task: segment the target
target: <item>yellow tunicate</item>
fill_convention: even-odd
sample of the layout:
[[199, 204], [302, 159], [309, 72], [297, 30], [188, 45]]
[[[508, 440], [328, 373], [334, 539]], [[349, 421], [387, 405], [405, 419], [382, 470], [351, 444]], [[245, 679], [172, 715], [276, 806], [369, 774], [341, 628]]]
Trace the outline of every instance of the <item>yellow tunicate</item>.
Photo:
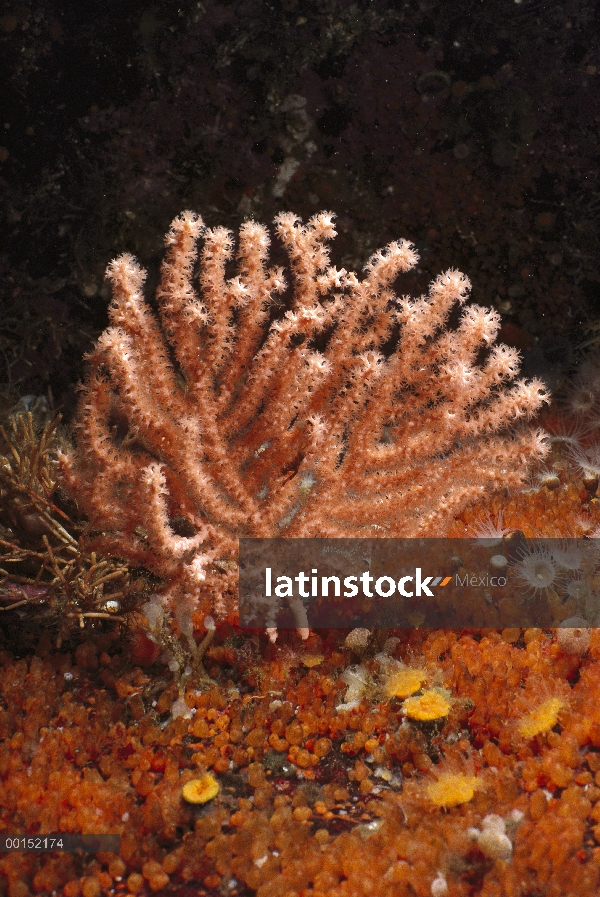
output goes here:
[[183, 799], [190, 803], [197, 804], [203, 804], [215, 798], [219, 791], [219, 785], [216, 779], [210, 773], [206, 773], [202, 778], [191, 780], [185, 784], [182, 790], [182, 795]]
[[468, 802], [472, 799], [476, 790], [481, 786], [478, 777], [452, 773], [444, 773], [437, 781], [430, 784], [427, 789], [427, 794], [429, 798], [436, 806], [448, 808]]
[[385, 683], [385, 693], [388, 698], [397, 698], [404, 699], [418, 692], [426, 681], [427, 677], [425, 673], [421, 670], [406, 667], [392, 673]]
[[446, 717], [452, 708], [450, 702], [443, 692], [434, 690], [429, 690], [417, 697], [411, 697], [404, 701], [403, 708], [405, 715], [414, 721], [432, 721]]
[[558, 723], [558, 715], [565, 705], [565, 701], [557, 697], [553, 697], [546, 700], [539, 706], [524, 717], [520, 722], [518, 726], [518, 730], [521, 735], [526, 738], [532, 738], [537, 735], [545, 733], [551, 730]]

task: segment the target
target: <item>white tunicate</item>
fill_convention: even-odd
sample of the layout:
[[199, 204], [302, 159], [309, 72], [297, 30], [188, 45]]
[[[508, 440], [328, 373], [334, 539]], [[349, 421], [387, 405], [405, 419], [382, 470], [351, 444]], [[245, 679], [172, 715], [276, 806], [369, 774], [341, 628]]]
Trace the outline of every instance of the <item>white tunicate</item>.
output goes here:
[[193, 715], [190, 707], [186, 703], [184, 699], [180, 698], [173, 703], [171, 710], [171, 715], [172, 719], [180, 718], [189, 719]]
[[440, 871], [431, 884], [431, 897], [446, 897], [449, 891], [446, 879]]
[[155, 632], [159, 631], [162, 627], [164, 619], [164, 606], [162, 597], [158, 595], [153, 595], [145, 604], [141, 606], [141, 611], [146, 617], [151, 630]]
[[472, 829], [470, 832], [471, 836], [476, 840], [480, 850], [484, 855], [490, 859], [495, 859], [507, 860], [511, 857], [513, 848], [512, 843], [506, 832], [506, 827], [504, 819], [496, 814], [489, 814], [482, 820], [482, 830]]
[[495, 554], [490, 560], [490, 567], [495, 570], [505, 570], [508, 564], [508, 560], [504, 555], [500, 554]]

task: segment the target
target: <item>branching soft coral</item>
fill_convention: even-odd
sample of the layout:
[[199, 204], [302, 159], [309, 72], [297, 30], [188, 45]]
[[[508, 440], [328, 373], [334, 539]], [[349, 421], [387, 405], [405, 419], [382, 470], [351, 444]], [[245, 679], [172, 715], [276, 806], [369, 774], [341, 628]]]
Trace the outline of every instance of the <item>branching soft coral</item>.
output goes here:
[[[542, 382], [517, 380], [519, 353], [494, 342], [500, 325], [497, 312], [474, 305], [465, 306], [456, 329], [447, 325], [453, 308], [466, 302], [470, 283], [463, 274], [451, 269], [434, 280], [426, 297], [398, 297], [391, 288], [399, 275], [413, 267], [418, 259], [409, 242], [394, 242], [371, 258], [362, 278], [331, 266], [326, 244], [335, 234], [332, 214], [319, 213], [304, 227], [290, 212], [277, 217], [274, 227], [289, 257], [292, 280], [289, 291], [281, 268], [267, 268], [268, 230], [253, 221], [242, 224], [236, 251], [231, 233], [221, 228], [206, 230], [199, 216], [186, 211], [172, 222], [154, 314], [142, 295], [145, 273], [130, 255], [122, 255], [107, 267], [113, 293], [109, 325], [92, 353], [77, 420], [77, 448], [61, 457], [64, 480], [91, 522], [90, 538], [99, 548], [144, 566], [165, 579], [170, 596], [199, 602], [206, 612], [231, 610], [237, 539], [241, 536], [440, 536], [457, 512], [491, 488], [519, 486], [528, 464], [542, 458], [546, 450], [542, 432], [521, 426], [548, 398]], [[236, 254], [238, 275], [227, 279], [225, 271]], [[200, 237], [199, 291], [193, 283]]]

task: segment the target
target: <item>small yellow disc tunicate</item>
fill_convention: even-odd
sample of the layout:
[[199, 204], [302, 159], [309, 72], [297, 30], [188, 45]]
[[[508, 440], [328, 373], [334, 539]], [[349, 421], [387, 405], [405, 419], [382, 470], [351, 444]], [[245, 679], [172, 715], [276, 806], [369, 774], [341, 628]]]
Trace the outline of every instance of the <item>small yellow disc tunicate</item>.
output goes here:
[[195, 804], [203, 804], [208, 802], [216, 797], [219, 791], [219, 785], [216, 779], [210, 773], [206, 773], [202, 778], [191, 780], [185, 784], [182, 790], [182, 796], [185, 801]]

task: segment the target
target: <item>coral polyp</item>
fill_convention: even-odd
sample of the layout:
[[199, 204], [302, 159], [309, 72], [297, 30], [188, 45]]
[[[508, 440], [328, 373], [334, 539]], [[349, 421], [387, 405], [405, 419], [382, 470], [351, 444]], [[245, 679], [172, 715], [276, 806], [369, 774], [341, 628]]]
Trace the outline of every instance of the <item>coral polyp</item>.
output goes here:
[[475, 776], [459, 772], [445, 771], [437, 774], [436, 780], [428, 785], [426, 791], [428, 799], [437, 807], [446, 809], [466, 803], [472, 800], [477, 790], [482, 787], [482, 781]]
[[559, 697], [549, 697], [540, 704], [532, 709], [520, 722], [518, 726], [518, 732], [525, 738], [529, 739], [539, 735], [547, 733], [557, 725], [560, 712], [565, 708], [565, 701]]
[[545, 545], [535, 545], [522, 553], [520, 560], [513, 567], [518, 580], [531, 596], [546, 592], [550, 588], [557, 587], [559, 580], [559, 567], [554, 557]]

